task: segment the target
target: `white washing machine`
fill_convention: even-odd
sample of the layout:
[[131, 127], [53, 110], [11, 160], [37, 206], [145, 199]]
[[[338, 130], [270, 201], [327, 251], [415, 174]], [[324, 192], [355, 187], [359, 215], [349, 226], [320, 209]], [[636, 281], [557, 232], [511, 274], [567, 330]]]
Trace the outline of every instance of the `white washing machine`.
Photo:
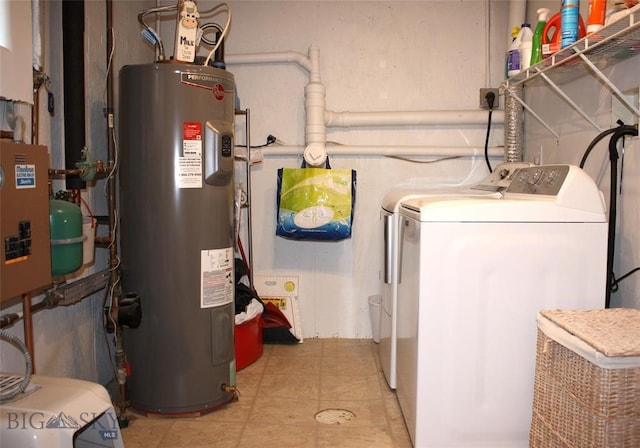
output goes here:
[[414, 446], [424, 448], [499, 448], [527, 448], [531, 417], [536, 345], [536, 315], [540, 309], [595, 309], [604, 307], [606, 279], [607, 227], [604, 199], [593, 180], [577, 167], [565, 165], [520, 168], [501, 199], [470, 197], [430, 197], [405, 201], [401, 206], [401, 259], [398, 282], [397, 396]]
[[[8, 401], [3, 401], [0, 407], [0, 447], [45, 448], [125, 448], [122, 437], [117, 416], [108, 393], [104, 387], [95, 383], [74, 379], [33, 375], [25, 392]], [[0, 373], [0, 389], [11, 386], [8, 390], [12, 390], [23, 380], [23, 376]]]
[[396, 389], [396, 352], [397, 324], [396, 317], [397, 299], [399, 243], [399, 209], [402, 202], [414, 198], [432, 196], [479, 196], [501, 198], [500, 192], [506, 188], [511, 180], [511, 176], [517, 168], [533, 166], [525, 162], [510, 162], [496, 166], [492, 173], [480, 182], [462, 185], [419, 186], [401, 187], [390, 190], [383, 198], [380, 217], [382, 222], [383, 234], [384, 239], [381, 271], [381, 294], [382, 298], [381, 311], [379, 351], [383, 372], [390, 388]]

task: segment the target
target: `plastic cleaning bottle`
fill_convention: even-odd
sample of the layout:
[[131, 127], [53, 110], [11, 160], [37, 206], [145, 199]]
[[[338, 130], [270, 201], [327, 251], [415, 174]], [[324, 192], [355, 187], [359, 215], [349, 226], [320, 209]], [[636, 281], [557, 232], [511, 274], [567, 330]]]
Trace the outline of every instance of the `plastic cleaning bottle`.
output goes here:
[[522, 66], [520, 63], [520, 28], [514, 26], [511, 30], [511, 35], [514, 37], [509, 46], [509, 52], [507, 56], [507, 76], [511, 76], [519, 74]]
[[537, 10], [538, 16], [538, 22], [535, 30], [533, 34], [532, 43], [532, 51], [531, 56], [530, 63], [531, 67], [541, 61], [543, 57], [542, 50], [542, 40], [543, 32], [548, 20], [550, 12], [549, 8], [541, 8]]
[[561, 7], [561, 48], [564, 48], [574, 43], [578, 40], [579, 32], [579, 21], [580, 17], [579, 10], [580, 4], [579, 0], [562, 0]]
[[520, 42], [516, 40], [518, 36], [520, 29], [517, 27], [512, 27], [512, 40], [507, 53], [506, 75], [509, 77], [515, 75], [520, 72], [520, 59], [519, 46]]
[[589, 0], [589, 14], [587, 22], [587, 26], [586, 30], [587, 34], [599, 31], [600, 29], [604, 27], [605, 21], [606, 12], [607, 0]]
[[519, 47], [520, 59], [521, 70], [529, 69], [532, 52], [532, 46], [533, 32], [529, 23], [523, 23], [519, 35], [520, 43]]

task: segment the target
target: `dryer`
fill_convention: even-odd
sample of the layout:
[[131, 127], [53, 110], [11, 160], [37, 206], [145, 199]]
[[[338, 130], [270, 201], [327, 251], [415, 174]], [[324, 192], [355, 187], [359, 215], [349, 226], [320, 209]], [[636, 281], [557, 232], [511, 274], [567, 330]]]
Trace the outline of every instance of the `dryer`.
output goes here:
[[601, 193], [591, 178], [576, 166], [558, 165], [518, 169], [501, 199], [466, 196], [449, 196], [418, 198], [405, 201], [400, 206], [401, 251], [398, 282], [397, 397], [412, 440], [415, 447], [527, 448], [531, 415], [536, 346], [536, 315], [540, 309], [592, 309], [604, 307], [606, 280], [607, 228], [605, 204]]
[[496, 166], [492, 173], [479, 182], [460, 185], [421, 186], [417, 185], [397, 187], [387, 192], [383, 198], [380, 216], [383, 232], [383, 248], [381, 272], [381, 294], [382, 298], [381, 309], [379, 351], [382, 368], [387, 382], [390, 388], [396, 389], [396, 347], [397, 325], [396, 317], [397, 299], [397, 281], [399, 249], [399, 209], [402, 202], [413, 198], [433, 196], [479, 196], [501, 198], [500, 192], [506, 188], [511, 181], [512, 175], [517, 168], [533, 166], [526, 162], [508, 162]]

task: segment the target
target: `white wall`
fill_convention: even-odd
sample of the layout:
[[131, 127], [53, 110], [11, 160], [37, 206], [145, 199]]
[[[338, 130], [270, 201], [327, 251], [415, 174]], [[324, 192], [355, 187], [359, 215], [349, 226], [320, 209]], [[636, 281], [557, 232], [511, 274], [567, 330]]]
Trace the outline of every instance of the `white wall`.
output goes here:
[[[320, 48], [320, 75], [326, 90], [327, 109], [335, 111], [369, 111], [478, 109], [480, 87], [497, 86], [502, 77], [502, 57], [505, 41], [500, 40], [501, 50], [487, 47], [487, 23], [504, 20], [506, 2], [492, 3], [489, 17], [487, 4], [481, 1], [359, 2], [244, 2], [232, 2], [232, 27], [226, 46], [227, 54], [294, 51], [306, 54], [311, 44]], [[334, 168], [356, 168], [358, 177], [354, 231], [351, 240], [333, 243], [289, 241], [275, 236], [276, 170], [280, 167], [296, 167], [302, 162], [298, 156], [268, 157], [252, 171], [254, 271], [256, 275], [294, 275], [300, 278], [299, 298], [304, 337], [371, 337], [368, 296], [379, 293], [382, 234], [379, 219], [381, 201], [385, 191], [401, 183], [432, 184], [468, 182], [487, 173], [481, 152], [475, 157], [429, 164], [417, 164], [378, 156], [332, 157], [330, 145], [328, 151]], [[270, 133], [290, 145], [299, 145], [301, 154], [304, 142], [304, 87], [308, 80], [307, 74], [294, 64], [230, 65], [226, 68], [235, 75], [242, 107], [251, 109], [252, 144], [263, 144]], [[474, 126], [419, 126], [372, 128], [328, 128], [328, 141], [349, 145], [385, 145], [484, 146], [485, 125]], [[491, 145], [502, 144], [502, 126], [494, 127]], [[199, 6], [203, 11], [208, 3], [200, 1]]]
[[[508, 1], [378, 1], [230, 2], [234, 18], [227, 43], [227, 54], [279, 51], [306, 52], [311, 44], [320, 47], [320, 74], [327, 90], [327, 108], [338, 111], [477, 109], [480, 87], [495, 86], [502, 82], [507, 31]], [[378, 156], [332, 157], [333, 166], [358, 170], [358, 188], [353, 239], [335, 243], [290, 242], [274, 236], [276, 168], [298, 166], [299, 157], [270, 157], [253, 169], [253, 201], [255, 273], [299, 276], [304, 337], [370, 337], [367, 297], [379, 292], [380, 235], [379, 208], [383, 193], [397, 184], [436, 184], [463, 182], [482, 177], [485, 168], [481, 153], [474, 157], [419, 165]], [[38, 313], [35, 317], [37, 364], [40, 373], [66, 375], [106, 382], [111, 376], [101, 334], [101, 296], [71, 307]], [[304, 87], [308, 75], [294, 64], [276, 64], [268, 66], [229, 66], [237, 81], [241, 107], [251, 109], [252, 144], [263, 144], [270, 133], [291, 146], [304, 144]], [[328, 140], [353, 145], [381, 144], [483, 146], [485, 126], [413, 126], [405, 128], [329, 129]], [[551, 93], [528, 93], [562, 130], [560, 145], [527, 117], [527, 157], [532, 158], [539, 145], [543, 145], [543, 162], [566, 161], [576, 163], [594, 133]], [[106, 158], [106, 134], [102, 115], [104, 74], [106, 66], [103, 2], [87, 2], [89, 29], [85, 60], [89, 81], [87, 106], [89, 128], [87, 134], [97, 158]], [[154, 53], [138, 36], [137, 12], [156, 2], [114, 1], [116, 36], [115, 73], [121, 65], [151, 62]], [[61, 112], [60, 61], [50, 55], [60, 55], [59, 1], [51, 1], [47, 17], [48, 69]], [[637, 211], [630, 203], [626, 205], [624, 245], [616, 272], [637, 265]], [[42, 105], [41, 142], [50, 146], [55, 167], [62, 163], [62, 135], [60, 114], [50, 121]], [[571, 88], [574, 95], [598, 113], [606, 97], [600, 85], [579, 82]], [[630, 280], [614, 298], [616, 304], [637, 305], [638, 280]], [[637, 85], [637, 59], [612, 69], [629, 86]], [[625, 164], [625, 189], [637, 185], [638, 170], [629, 150]], [[89, 191], [95, 213], [106, 213], [106, 202], [101, 184]], [[2, 352], [2, 370], [18, 370], [20, 362]], [[494, 127], [490, 145], [502, 144], [502, 126]], [[172, 36], [172, 18], [162, 23], [163, 35]], [[243, 143], [243, 122], [238, 119], [236, 143]], [[99, 252], [95, 270], [106, 268], [105, 256]], [[637, 204], [637, 190], [624, 195]], [[217, 3], [200, 0], [200, 10]], [[588, 169], [597, 177], [601, 171], [597, 165]], [[528, 18], [535, 23], [535, 14], [529, 6]], [[583, 89], [593, 90], [595, 95], [582, 95]], [[544, 2], [551, 8], [557, 8], [556, 2]], [[22, 334], [20, 325], [11, 330]], [[487, 46], [487, 29], [491, 44]]]

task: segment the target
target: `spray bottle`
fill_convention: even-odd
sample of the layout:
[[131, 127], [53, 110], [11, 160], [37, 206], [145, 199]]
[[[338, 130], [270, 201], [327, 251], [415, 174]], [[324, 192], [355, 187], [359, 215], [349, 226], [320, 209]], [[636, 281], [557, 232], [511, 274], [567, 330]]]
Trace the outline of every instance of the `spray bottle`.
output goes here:
[[549, 17], [550, 11], [548, 8], [541, 8], [537, 10], [538, 16], [538, 22], [532, 38], [532, 52], [531, 56], [530, 65], [532, 66], [536, 64], [542, 60], [542, 39], [543, 33]]
[[561, 7], [561, 48], [564, 48], [576, 42], [579, 36], [579, 21], [580, 17], [579, 10], [580, 4], [579, 0], [562, 0]]

